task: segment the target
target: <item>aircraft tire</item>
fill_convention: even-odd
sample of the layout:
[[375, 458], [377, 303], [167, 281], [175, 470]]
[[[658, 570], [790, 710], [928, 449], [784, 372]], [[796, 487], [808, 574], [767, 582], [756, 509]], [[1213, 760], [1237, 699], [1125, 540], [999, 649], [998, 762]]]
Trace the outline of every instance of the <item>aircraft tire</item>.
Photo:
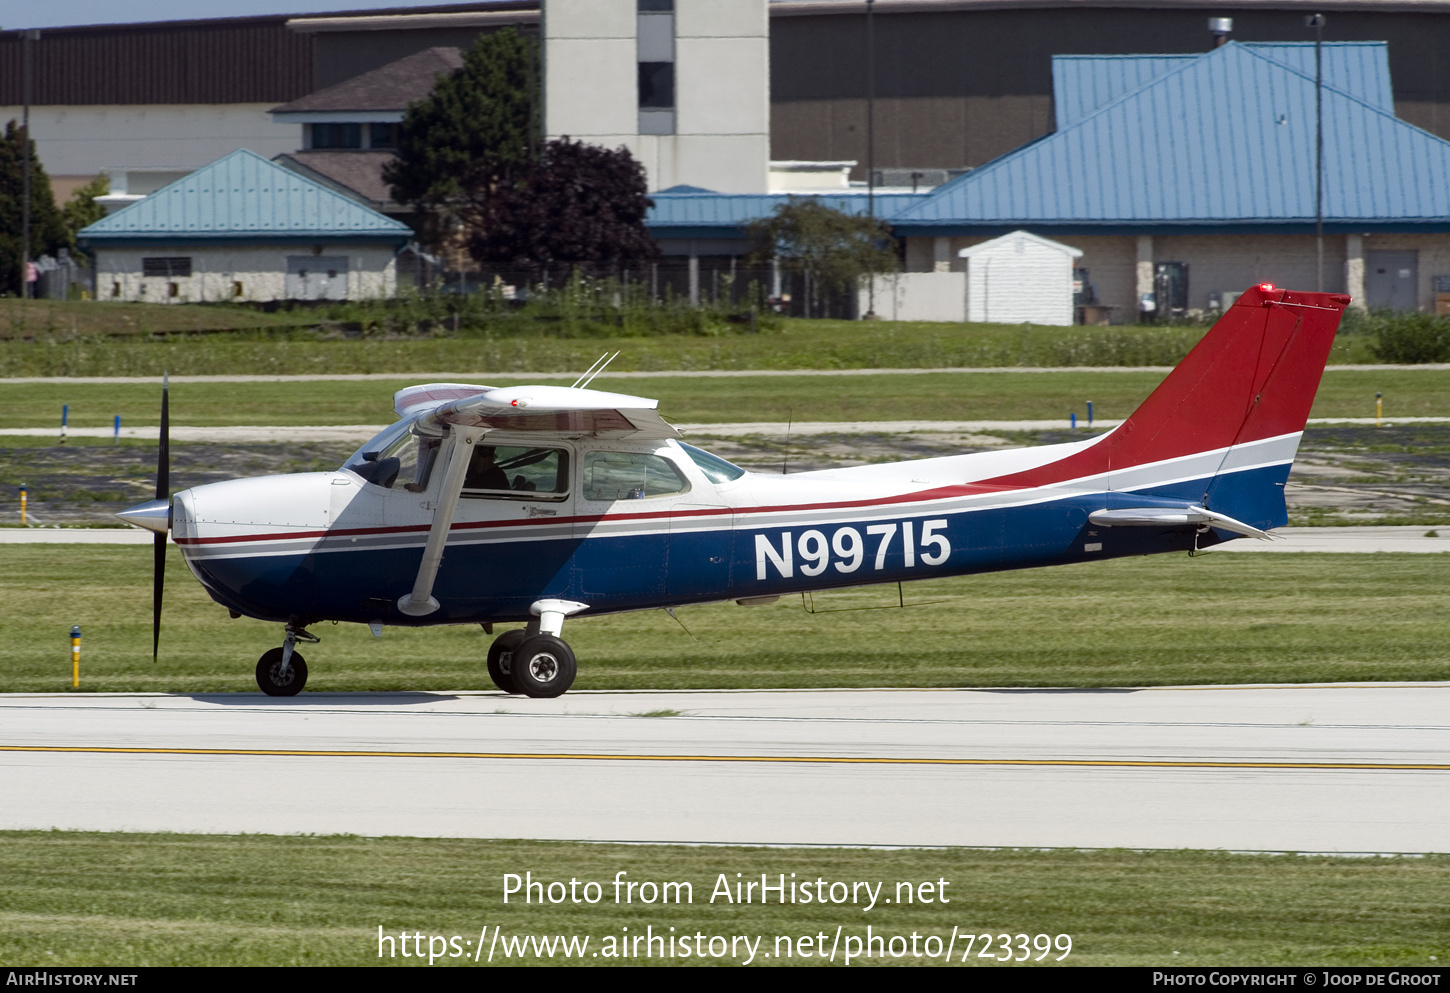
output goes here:
[[545, 634], [538, 634], [523, 640], [514, 651], [510, 669], [517, 691], [534, 698], [551, 698], [560, 696], [572, 686], [577, 670], [574, 654], [567, 644], [557, 637]]
[[305, 661], [300, 653], [294, 651], [291, 658], [290, 671], [290, 678], [283, 682], [278, 681], [276, 671], [280, 666], [283, 650], [280, 646], [270, 650], [262, 655], [256, 667], [256, 680], [260, 689], [268, 696], [292, 696], [298, 694], [306, 684], [308, 677], [308, 671]]
[[487, 651], [487, 671], [494, 684], [505, 693], [515, 694], [520, 692], [515, 683], [511, 674], [504, 671], [501, 656], [505, 653], [513, 653], [526, 636], [525, 629], [515, 629], [501, 633], [492, 643]]

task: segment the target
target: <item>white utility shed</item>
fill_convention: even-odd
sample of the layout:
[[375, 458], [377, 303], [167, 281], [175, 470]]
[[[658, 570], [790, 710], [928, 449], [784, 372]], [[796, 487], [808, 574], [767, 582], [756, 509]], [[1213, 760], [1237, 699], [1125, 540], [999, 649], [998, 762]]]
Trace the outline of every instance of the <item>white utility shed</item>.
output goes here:
[[966, 261], [967, 320], [975, 322], [1020, 323], [1067, 326], [1074, 323], [1073, 282], [1074, 262], [1083, 255], [1082, 250], [1019, 230], [962, 250], [957, 254]]

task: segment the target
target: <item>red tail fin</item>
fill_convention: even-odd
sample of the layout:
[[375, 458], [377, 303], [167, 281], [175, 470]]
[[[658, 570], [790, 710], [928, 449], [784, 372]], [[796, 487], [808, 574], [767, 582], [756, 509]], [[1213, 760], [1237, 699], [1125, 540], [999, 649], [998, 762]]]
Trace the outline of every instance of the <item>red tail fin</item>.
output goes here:
[[1141, 465], [1302, 431], [1307, 421], [1329, 351], [1349, 297], [1341, 294], [1287, 291], [1264, 285], [1249, 288], [1145, 401], [1123, 424], [1097, 444], [1058, 462], [993, 482], [1017, 485], [1037, 485]]

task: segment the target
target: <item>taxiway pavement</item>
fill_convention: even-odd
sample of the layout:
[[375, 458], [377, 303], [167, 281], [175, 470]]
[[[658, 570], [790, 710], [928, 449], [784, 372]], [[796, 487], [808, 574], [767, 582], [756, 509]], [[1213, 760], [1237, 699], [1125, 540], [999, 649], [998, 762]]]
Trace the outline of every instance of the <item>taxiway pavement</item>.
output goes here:
[[592, 692], [547, 702], [487, 693], [309, 694], [286, 700], [253, 695], [8, 695], [0, 699], [0, 828], [446, 836], [736, 844], [1179, 848], [1340, 852], [1450, 852], [1450, 683], [1380, 684], [1077, 690], [895, 690]]

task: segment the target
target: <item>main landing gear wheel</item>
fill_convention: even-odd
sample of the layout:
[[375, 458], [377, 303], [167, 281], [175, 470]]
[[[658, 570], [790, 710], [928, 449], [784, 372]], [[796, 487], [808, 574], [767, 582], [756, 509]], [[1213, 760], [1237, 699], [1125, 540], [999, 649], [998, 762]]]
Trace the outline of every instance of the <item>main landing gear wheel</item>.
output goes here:
[[268, 696], [292, 696], [298, 694], [306, 684], [308, 676], [307, 666], [301, 654], [295, 651], [292, 654], [289, 668], [285, 675], [280, 671], [284, 648], [278, 647], [270, 650], [261, 656], [256, 668], [256, 680], [260, 689]]
[[514, 629], [503, 633], [492, 642], [487, 654], [487, 668], [489, 676], [497, 687], [505, 693], [514, 694], [520, 692], [513, 679], [511, 672], [511, 663], [514, 652], [525, 639], [526, 633], [524, 629]]
[[535, 698], [551, 698], [560, 696], [568, 690], [575, 679], [577, 668], [574, 654], [567, 644], [557, 637], [541, 633], [524, 639], [513, 652], [510, 668], [516, 691]]

